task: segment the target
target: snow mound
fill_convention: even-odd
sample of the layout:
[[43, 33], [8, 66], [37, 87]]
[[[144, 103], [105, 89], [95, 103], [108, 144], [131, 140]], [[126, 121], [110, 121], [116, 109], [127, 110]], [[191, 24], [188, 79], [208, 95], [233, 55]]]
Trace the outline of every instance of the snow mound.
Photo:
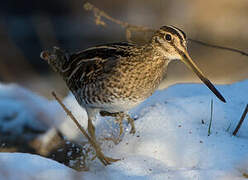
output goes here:
[[[131, 114], [137, 116], [135, 124], [137, 130], [135, 135], [128, 134], [130, 127], [126, 129], [125, 134], [121, 142], [117, 145], [110, 146], [103, 144], [103, 150], [106, 155], [116, 158], [121, 158], [122, 160], [105, 167], [98, 162], [91, 165], [89, 172], [75, 172], [63, 166], [49, 160], [35, 156], [37, 164], [35, 166], [31, 163], [24, 166], [20, 163], [24, 162], [14, 154], [6, 154], [0, 153], [0, 162], [7, 172], [16, 172], [22, 175], [27, 173], [31, 176], [40, 175], [38, 169], [42, 171], [42, 177], [52, 171], [52, 174], [67, 177], [67, 173], [70, 172], [79, 179], [124, 180], [161, 180], [167, 179], [184, 180], [193, 179], [210, 180], [214, 179], [221, 180], [232, 180], [244, 179], [243, 173], [248, 174], [248, 123], [245, 122], [239, 131], [237, 136], [232, 136], [232, 133], [238, 122], [248, 100], [248, 80], [230, 85], [216, 86], [227, 100], [226, 104], [221, 102], [202, 84], [184, 84], [176, 85], [162, 91], [158, 91], [139, 106], [131, 110]], [[75, 124], [67, 125], [71, 120], [58, 108], [57, 104], [49, 107], [45, 107], [46, 112], [48, 108], [55, 113], [57, 117], [63, 117], [61, 121], [60, 130], [70, 139], [78, 139], [78, 133]], [[64, 102], [85, 128], [87, 124], [86, 114], [71, 95]], [[208, 130], [210, 118], [210, 103], [212, 98], [213, 100], [213, 118], [210, 137], [208, 135]], [[96, 125], [97, 131], [103, 131], [104, 118], [98, 118]], [[33, 158], [28, 155], [20, 155], [25, 157], [26, 159]], [[7, 165], [16, 162], [16, 166]], [[48, 179], [60, 179], [55, 176]], [[48, 165], [51, 161], [54, 165]], [[70, 179], [69, 174], [68, 177], [62, 179]]]
[[[101, 178], [107, 168], [108, 176], [106, 179], [204, 179], [229, 179], [242, 178], [242, 173], [247, 173], [247, 168], [244, 168], [245, 160], [248, 159], [248, 128], [245, 122], [240, 130], [237, 137], [232, 137], [232, 132], [237, 124], [248, 99], [247, 89], [248, 85], [248, 81], [218, 87], [220, 91], [226, 97], [227, 103], [223, 103], [214, 97], [204, 85], [194, 84], [183, 84], [174, 86], [162, 91], [158, 91], [151, 97], [138, 107], [132, 110], [131, 113], [138, 115], [138, 120], [134, 122], [138, 132], [134, 135], [126, 133], [122, 142], [112, 149], [105, 148], [105, 152], [113, 157], [124, 159], [97, 173]], [[210, 118], [210, 109], [211, 98], [214, 102], [213, 119], [210, 136], [208, 136], [208, 130]]]
[[0, 175], [0, 179], [5, 180], [29, 180], [36, 179], [34, 180], [63, 179], [73, 179], [74, 174], [75, 176], [75, 171], [55, 161], [41, 157], [37, 155], [34, 155], [22, 153], [0, 153], [0, 160], [1, 166]]
[[32, 139], [36, 135], [43, 132], [48, 129], [51, 124], [53, 118], [55, 107], [52, 103], [45, 99], [33, 93], [32, 92], [17, 85], [13, 84], [8, 85], [0, 84], [0, 133], [5, 135], [9, 138], [15, 138], [21, 135], [25, 139]]

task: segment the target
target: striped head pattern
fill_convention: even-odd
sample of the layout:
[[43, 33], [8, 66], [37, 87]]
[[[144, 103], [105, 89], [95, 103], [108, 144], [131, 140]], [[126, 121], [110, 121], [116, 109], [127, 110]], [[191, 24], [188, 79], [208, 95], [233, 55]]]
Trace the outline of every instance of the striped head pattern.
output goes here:
[[187, 45], [186, 36], [184, 32], [178, 28], [177, 28], [173, 26], [162, 26], [155, 34], [152, 39], [152, 43], [163, 55], [166, 58], [170, 61], [171, 60], [180, 60], [194, 72], [202, 81], [221, 101], [225, 102], [224, 98], [214, 86], [205, 76], [197, 66], [191, 58], [187, 50]]
[[177, 60], [181, 59], [180, 52], [184, 52], [187, 51], [187, 47], [186, 34], [181, 30], [180, 29], [173, 26], [162, 26], [155, 34], [152, 39], [152, 44], [163, 54], [169, 59], [167, 60]]

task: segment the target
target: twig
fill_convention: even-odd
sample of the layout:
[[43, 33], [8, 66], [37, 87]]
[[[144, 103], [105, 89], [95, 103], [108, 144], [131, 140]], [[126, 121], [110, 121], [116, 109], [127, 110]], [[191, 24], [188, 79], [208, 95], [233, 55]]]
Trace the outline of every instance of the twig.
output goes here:
[[248, 56], [248, 53], [242, 51], [234, 48], [225, 47], [223, 46], [215, 45], [208, 43], [206, 43], [202, 41], [191, 39], [189, 37], [188, 41], [192, 41], [191, 42], [199, 44], [205, 46], [218, 49], [229, 51], [241, 54], [241, 55]]
[[126, 32], [126, 37], [128, 41], [131, 41], [131, 31], [146, 32], [153, 32], [156, 30], [154, 29], [143, 26], [141, 26], [133, 25], [128, 23], [114, 18], [109, 15], [102, 10], [101, 10], [90, 3], [88, 2], [87, 1], [84, 5], [84, 9], [88, 11], [93, 11], [95, 17], [95, 21], [96, 25], [100, 25], [104, 26], [107, 24], [103, 21], [102, 21], [101, 17], [103, 17], [112, 22], [119, 25], [124, 28], [125, 28]]
[[[97, 19], [99, 24], [97, 25], [105, 25], [105, 22], [103, 21], [101, 21], [101, 17], [103, 17], [107, 19], [112, 22], [122, 26], [124, 28], [131, 28], [136, 31], [153, 31], [155, 30], [147, 27], [134, 25], [128, 23], [114, 18], [109, 15], [103, 11], [99, 9], [90, 3], [88, 2], [84, 4], [84, 8], [89, 11], [93, 11], [95, 16]], [[100, 21], [102, 22], [99, 22]]]
[[87, 139], [89, 140], [87, 141], [91, 141], [91, 137], [89, 136], [85, 130], [78, 122], [74, 116], [71, 112], [72, 111], [69, 111], [59, 98], [57, 96], [55, 92], [53, 90], [52, 94], [54, 97], [58, 102], [64, 110], [69, 117], [73, 120], [76, 125]]
[[[95, 21], [96, 25], [100, 25], [104, 26], [107, 24], [100, 18], [105, 18], [110, 21], [121, 26], [121, 27], [125, 28], [126, 32], [126, 39], [130, 42], [132, 42], [131, 37], [131, 35], [132, 31], [137, 32], [154, 32], [157, 30], [148, 27], [135, 25], [116, 19], [112, 17], [102, 10], [96, 7], [92, 4], [88, 2], [87, 1], [84, 5], [84, 9], [88, 11], [93, 11], [95, 17]], [[229, 51], [241, 54], [241, 55], [248, 56], [248, 53], [245, 52], [237, 49], [221, 46], [203, 42], [203, 41], [196, 40], [189, 38], [187, 40], [201, 45], [218, 49], [222, 50]]]
[[213, 99], [211, 99], [211, 110], [210, 121], [208, 129], [208, 136], [210, 136], [211, 132], [211, 128], [213, 117]]
[[240, 128], [245, 118], [248, 111], [248, 104], [247, 104], [245, 109], [238, 124], [233, 133], [234, 137], [236, 135]]
[[[88, 140], [88, 141], [92, 146], [97, 153], [99, 151], [95, 142], [88, 134], [84, 128], [80, 125], [74, 116], [71, 112], [72, 111], [69, 111], [59, 98], [57, 96], [55, 92], [52, 92], [52, 94], [54, 97], [58, 102], [64, 110], [66, 113], [73, 121], [79, 129]], [[102, 159], [98, 159], [106, 166], [107, 165]]]

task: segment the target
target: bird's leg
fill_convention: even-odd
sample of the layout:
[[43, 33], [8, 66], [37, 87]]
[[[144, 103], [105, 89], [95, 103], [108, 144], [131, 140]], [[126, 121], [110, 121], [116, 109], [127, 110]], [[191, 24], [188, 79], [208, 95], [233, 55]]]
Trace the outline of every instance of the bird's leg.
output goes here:
[[122, 113], [118, 114], [116, 117], [116, 121], [119, 123], [120, 133], [119, 131], [119, 136], [121, 136], [123, 132], [123, 126], [122, 122], [124, 117], [124, 114], [120, 114]]
[[115, 159], [108, 157], [105, 156], [102, 151], [101, 148], [96, 139], [95, 132], [95, 128], [92, 122], [92, 120], [89, 115], [88, 118], [88, 131], [91, 138], [90, 139], [91, 143], [95, 150], [97, 158], [102, 162], [105, 166], [117, 161], [121, 159]]

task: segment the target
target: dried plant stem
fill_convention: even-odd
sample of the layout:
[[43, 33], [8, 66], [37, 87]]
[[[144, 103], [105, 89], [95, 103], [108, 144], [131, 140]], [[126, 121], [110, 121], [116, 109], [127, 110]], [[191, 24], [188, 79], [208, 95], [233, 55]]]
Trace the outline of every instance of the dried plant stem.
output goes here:
[[[114, 23], [119, 25], [124, 28], [125, 28], [126, 32], [126, 38], [129, 42], [133, 42], [131, 40], [131, 35], [132, 31], [137, 32], [154, 32], [157, 30], [148, 27], [135, 25], [127, 23], [128, 22], [121, 21], [112, 17], [102, 10], [96, 7], [92, 4], [88, 2], [87, 1], [84, 5], [84, 9], [88, 11], [93, 11], [95, 17], [95, 21], [96, 25], [100, 25], [104, 26], [107, 24], [101, 19], [102, 17]], [[229, 51], [241, 54], [241, 55], [248, 56], [248, 53], [245, 52], [237, 49], [221, 46], [203, 42], [203, 41], [196, 40], [189, 38], [188, 41], [199, 44], [205, 46], [218, 49], [223, 50]]]
[[[122, 26], [124, 28], [131, 28], [136, 31], [153, 31], [155, 30], [147, 27], [134, 25], [128, 23], [114, 18], [109, 15], [103, 11], [99, 9], [90, 3], [88, 2], [84, 4], [84, 8], [89, 11], [93, 11], [96, 18], [98, 18], [98, 20], [102, 20], [99, 18], [103, 17], [107, 19], [112, 22]], [[100, 24], [103, 25], [105, 25], [105, 22], [102, 21]]]
[[151, 28], [143, 26], [139, 26], [130, 24], [126, 22], [116, 19], [112, 17], [103, 11], [91, 4], [92, 3], [86, 2], [84, 5], [84, 9], [88, 11], [93, 11], [95, 18], [96, 25], [100, 25], [104, 26], [107, 24], [103, 21], [102, 21], [101, 17], [103, 17], [112, 22], [121, 26], [121, 27], [125, 28], [126, 32], [126, 37], [128, 41], [131, 41], [131, 31], [148, 32], [154, 32], [155, 30]]
[[236, 135], [240, 128], [245, 118], [248, 111], [248, 104], [247, 104], [245, 109], [242, 115], [238, 124], [233, 133], [234, 137]]
[[69, 117], [73, 120], [76, 125], [87, 139], [90, 141], [91, 141], [91, 137], [87, 134], [86, 130], [81, 126], [71, 112], [71, 111], [68, 110], [68, 109], [57, 96], [55, 92], [53, 90], [52, 94], [54, 97], [58, 102], [64, 110]]
[[213, 117], [213, 99], [211, 99], [211, 108], [210, 121], [208, 129], [208, 136], [210, 136], [211, 132], [211, 128]]
[[188, 41], [192, 41], [191, 42], [199, 44], [205, 46], [218, 49], [229, 51], [241, 54], [241, 55], [248, 56], [248, 53], [242, 51], [234, 48], [225, 47], [223, 46], [215, 45], [208, 43], [206, 43], [202, 41], [192, 39], [188, 39]]
[[[52, 94], [57, 101], [59, 103], [66, 113], [73, 121], [82, 133], [88, 140], [88, 141], [92, 146], [97, 153], [99, 150], [97, 145], [95, 141], [90, 137], [86, 131], [79, 123], [74, 116], [62, 102], [57, 96], [55, 92], [52, 92]], [[106, 162], [105, 163], [102, 159], [98, 159], [105, 165], [107, 165]]]

